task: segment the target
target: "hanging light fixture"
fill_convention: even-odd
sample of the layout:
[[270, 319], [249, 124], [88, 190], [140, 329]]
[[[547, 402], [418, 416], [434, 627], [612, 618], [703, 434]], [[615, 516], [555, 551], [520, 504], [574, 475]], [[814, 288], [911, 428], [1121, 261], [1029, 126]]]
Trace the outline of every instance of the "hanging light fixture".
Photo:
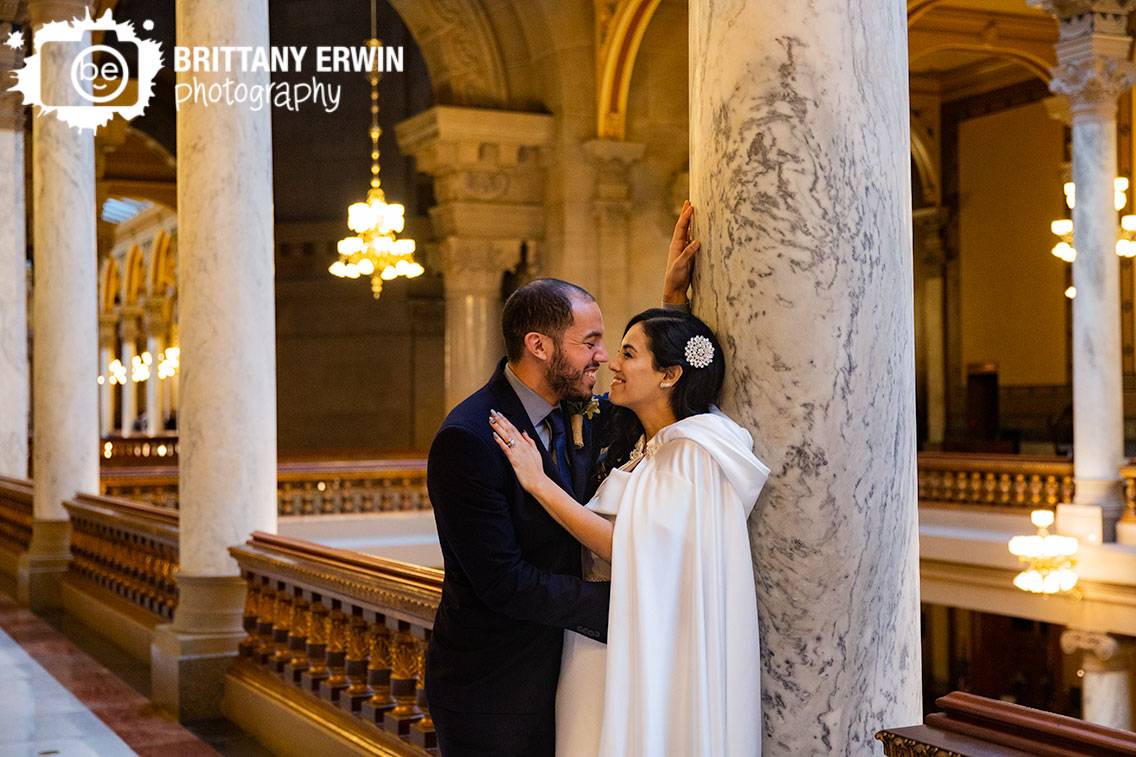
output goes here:
[[[1051, 222], [1051, 232], [1061, 240], [1052, 248], [1051, 253], [1065, 262], [1072, 263], [1075, 259], [1077, 254], [1073, 244], [1073, 221], [1067, 217]], [[1125, 215], [1120, 217], [1115, 250], [1119, 256], [1129, 258], [1136, 257], [1136, 215]], [[1118, 213], [1127, 205], [1127, 191], [1129, 187], [1129, 179], [1117, 176], [1114, 180], [1114, 207]], [[1071, 211], [1075, 206], [1075, 184], [1071, 181], [1065, 183], [1063, 187], [1066, 205]], [[1071, 297], [1070, 292], [1066, 289], [1066, 296]]]
[[348, 208], [348, 226], [355, 234], [339, 241], [337, 248], [339, 257], [328, 269], [333, 275], [344, 278], [370, 277], [373, 296], [377, 299], [381, 294], [383, 282], [402, 276], [412, 278], [423, 274], [424, 268], [414, 260], [415, 242], [411, 239], [398, 239], [395, 235], [403, 231], [405, 208], [400, 204], [387, 204], [381, 185], [379, 174], [379, 138], [382, 132], [379, 123], [378, 87], [381, 49], [381, 43], [377, 37], [377, 18], [375, 0], [371, 2], [371, 37], [367, 43], [372, 49], [374, 64], [368, 74], [371, 90], [371, 181], [366, 201], [353, 204]]
[[1073, 569], [1076, 563], [1074, 557], [1078, 549], [1078, 540], [1074, 537], [1049, 534], [1047, 529], [1054, 523], [1054, 513], [1049, 510], [1036, 510], [1031, 513], [1031, 521], [1038, 530], [1036, 535], [1014, 536], [1008, 543], [1008, 550], [1019, 559], [1025, 569], [1014, 580], [1014, 585], [1023, 591], [1049, 595], [1073, 590], [1078, 581], [1078, 575]]

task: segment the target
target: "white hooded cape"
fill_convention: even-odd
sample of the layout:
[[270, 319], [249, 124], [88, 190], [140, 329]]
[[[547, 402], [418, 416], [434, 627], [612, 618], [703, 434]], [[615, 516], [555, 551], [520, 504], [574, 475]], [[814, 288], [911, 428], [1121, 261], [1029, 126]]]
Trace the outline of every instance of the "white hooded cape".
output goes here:
[[[595, 754], [596, 729], [580, 697], [602, 697], [603, 711], [598, 753], [606, 757], [658, 757], [664, 755], [727, 757], [760, 754], [761, 719], [759, 634], [751, 555], [746, 521], [770, 470], [753, 455], [751, 434], [717, 410], [686, 418], [661, 430], [649, 444], [645, 458], [631, 472], [613, 471], [588, 507], [606, 515], [615, 515], [608, 638], [602, 688], [585, 678], [598, 675], [602, 646], [569, 632], [558, 702], [558, 756], [577, 757]], [[580, 658], [579, 672], [572, 674], [575, 656]], [[590, 665], [596, 673], [579, 675]], [[598, 715], [598, 702], [590, 707]]]

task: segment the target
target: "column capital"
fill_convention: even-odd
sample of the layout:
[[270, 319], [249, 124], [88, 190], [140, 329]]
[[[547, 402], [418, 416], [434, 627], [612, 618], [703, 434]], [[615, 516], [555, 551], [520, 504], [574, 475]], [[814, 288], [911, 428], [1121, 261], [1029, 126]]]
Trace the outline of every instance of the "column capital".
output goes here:
[[596, 169], [595, 193], [593, 199], [598, 208], [614, 202], [618, 209], [629, 213], [630, 177], [631, 167], [641, 159], [645, 151], [645, 145], [641, 143], [623, 142], [608, 140], [592, 140], [583, 143], [583, 150]]
[[142, 317], [143, 329], [148, 336], [154, 336], [168, 324], [168, 309], [169, 299], [165, 297], [147, 297], [142, 304]]
[[1082, 119], [1096, 121], [1115, 119], [1117, 98], [1129, 89], [1136, 83], [1136, 63], [1127, 60], [1102, 56], [1095, 56], [1065, 63], [1051, 70], [1054, 76], [1050, 84], [1051, 91], [1068, 96], [1074, 122]]
[[462, 295], [472, 292], [499, 296], [503, 274], [519, 265], [522, 239], [466, 239], [451, 237], [439, 244], [439, 260], [445, 283], [446, 296]]
[[1129, 640], [1116, 637], [1108, 633], [1075, 628], [1069, 628], [1062, 633], [1059, 641], [1064, 654], [1072, 654], [1080, 650], [1085, 652], [1082, 663], [1085, 669], [1097, 672], [1117, 671], [1127, 669], [1136, 655], [1136, 645]]
[[99, 315], [99, 344], [100, 348], [113, 348], [116, 342], [118, 321], [118, 314], [113, 312], [104, 312]]
[[132, 341], [138, 338], [140, 330], [140, 322], [142, 315], [142, 310], [135, 306], [122, 308], [120, 314], [119, 331], [123, 341]]

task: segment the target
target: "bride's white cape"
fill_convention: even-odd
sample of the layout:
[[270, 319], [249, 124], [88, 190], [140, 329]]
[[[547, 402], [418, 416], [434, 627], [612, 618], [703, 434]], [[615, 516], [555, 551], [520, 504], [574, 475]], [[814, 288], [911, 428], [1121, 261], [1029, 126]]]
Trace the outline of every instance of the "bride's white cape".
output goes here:
[[588, 507], [615, 518], [607, 655], [602, 645], [568, 631], [557, 706], [557, 752], [560, 757], [656, 757], [663, 755], [718, 757], [760, 754], [761, 717], [758, 618], [746, 521], [770, 470], [753, 455], [750, 433], [716, 410], [687, 418], [662, 429], [648, 446], [645, 458], [631, 472], [613, 471]]

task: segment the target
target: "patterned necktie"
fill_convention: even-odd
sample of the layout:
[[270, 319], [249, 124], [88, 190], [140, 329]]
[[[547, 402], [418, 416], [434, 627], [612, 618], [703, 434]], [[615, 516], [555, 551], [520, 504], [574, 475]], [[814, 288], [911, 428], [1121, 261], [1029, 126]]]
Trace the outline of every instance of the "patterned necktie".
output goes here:
[[564, 480], [571, 483], [571, 477], [568, 462], [566, 440], [566, 432], [561, 409], [558, 407], [553, 409], [546, 418], [551, 430], [551, 449], [555, 463]]

